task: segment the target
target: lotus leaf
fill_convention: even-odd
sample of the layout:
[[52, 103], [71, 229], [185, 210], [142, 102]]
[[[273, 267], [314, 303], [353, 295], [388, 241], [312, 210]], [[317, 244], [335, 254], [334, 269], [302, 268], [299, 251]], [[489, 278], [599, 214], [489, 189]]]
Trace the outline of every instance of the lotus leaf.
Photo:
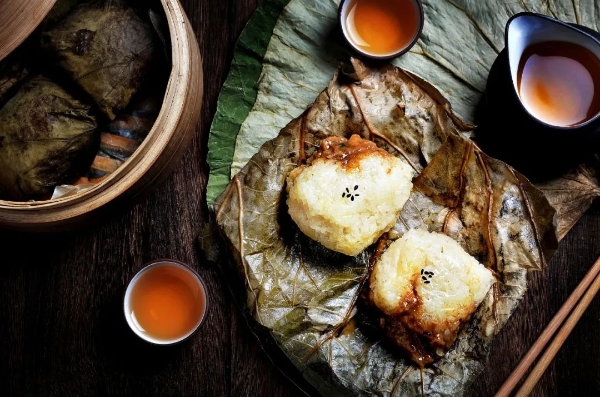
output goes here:
[[[555, 212], [542, 193], [509, 166], [486, 155], [468, 138], [473, 127], [460, 121], [442, 95], [430, 85], [407, 71], [391, 66], [371, 70], [355, 59], [350, 74], [338, 72], [328, 86], [302, 115], [291, 122], [273, 139], [266, 142], [234, 178], [216, 204], [216, 221], [232, 255], [233, 265], [244, 282], [247, 306], [252, 316], [272, 337], [279, 347], [323, 395], [421, 395], [422, 378], [426, 395], [458, 396], [483, 368], [492, 339], [506, 322], [526, 290], [526, 277], [528, 269], [541, 269], [557, 245], [553, 222]], [[361, 320], [360, 295], [368, 279], [370, 261], [374, 260], [388, 242], [398, 238], [410, 227], [444, 232], [459, 242], [464, 249], [497, 274], [500, 282], [495, 285], [445, 357], [421, 370], [380, 340]], [[414, 189], [395, 226], [377, 244], [353, 258], [331, 251], [302, 234], [288, 215], [285, 203], [285, 183], [287, 174], [314, 152], [324, 137], [359, 134], [406, 161], [414, 169]]]
[[134, 10], [119, 1], [113, 1], [106, 5], [90, 3], [79, 6], [57, 25], [43, 35], [44, 46], [57, 58], [58, 64], [72, 80], [91, 96], [101, 110], [112, 120], [115, 116], [115, 112], [125, 108], [144, 80], [156, 51], [153, 32], [151, 26], [140, 19]]
[[[232, 176], [255, 154], [264, 142], [275, 137], [290, 120], [302, 114], [329, 80], [341, 61], [346, 61], [350, 54], [340, 34], [337, 22], [337, 11], [340, 0], [266, 0], [257, 10], [238, 41], [230, 74], [223, 88], [210, 134], [208, 159], [211, 170], [207, 191], [207, 199], [210, 204], [221, 194]], [[502, 2], [494, 0], [423, 0], [425, 23], [421, 38], [409, 52], [393, 60], [393, 64], [409, 70], [432, 84], [448, 99], [456, 113], [464, 120], [472, 123], [475, 119], [475, 110], [485, 89], [487, 76], [493, 62], [504, 46], [504, 27], [510, 16], [523, 11], [542, 13], [569, 22], [577, 23], [596, 30], [600, 30], [600, 18], [593, 1], [553, 0], [549, 1], [529, 0]], [[594, 172], [598, 165], [596, 161], [582, 159], [582, 164], [561, 177], [540, 184], [540, 188], [552, 203], [563, 202], [558, 208], [559, 240], [577, 222], [600, 192], [597, 180], [580, 173], [583, 168]], [[585, 180], [585, 183], [571, 183], [572, 179]], [[577, 205], [570, 205], [563, 201], [567, 198]]]
[[0, 111], [0, 197], [16, 200], [23, 200], [48, 196], [56, 185], [67, 182], [88, 167], [95, 141], [96, 119], [91, 115], [89, 106], [75, 99], [58, 85], [45, 77], [36, 77], [25, 83], [13, 98], [7, 102]]

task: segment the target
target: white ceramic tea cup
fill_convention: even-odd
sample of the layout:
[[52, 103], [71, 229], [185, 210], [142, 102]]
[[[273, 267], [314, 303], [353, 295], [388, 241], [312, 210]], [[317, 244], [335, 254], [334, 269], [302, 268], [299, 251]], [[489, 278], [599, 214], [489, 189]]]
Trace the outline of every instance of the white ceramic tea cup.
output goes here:
[[[171, 345], [185, 340], [195, 333], [203, 322], [207, 312], [208, 306], [208, 298], [205, 283], [197, 272], [189, 266], [179, 261], [171, 259], [158, 259], [147, 264], [140, 270], [139, 270], [129, 282], [124, 295], [123, 306], [125, 318], [132, 331], [142, 339], [150, 343], [158, 345]], [[199, 304], [199, 309], [194, 313], [194, 317], [189, 319], [191, 326], [184, 332], [174, 337], [166, 338], [157, 336], [147, 331], [136, 317], [133, 300], [136, 289], [140, 287], [140, 282], [152, 272], [162, 271], [166, 271], [169, 269], [180, 273], [190, 280], [194, 296], [197, 300], [192, 304]]]
[[392, 51], [385, 53], [378, 53], [370, 52], [364, 45], [364, 41], [353, 27], [350, 21], [354, 19], [353, 15], [356, 9], [357, 3], [362, 0], [342, 0], [339, 7], [338, 16], [338, 23], [347, 42], [353, 49], [364, 56], [374, 59], [382, 60], [397, 57], [407, 52], [414, 46], [421, 36], [424, 24], [424, 12], [421, 0], [401, 0], [414, 9], [416, 22], [416, 27], [412, 39], [404, 45]]

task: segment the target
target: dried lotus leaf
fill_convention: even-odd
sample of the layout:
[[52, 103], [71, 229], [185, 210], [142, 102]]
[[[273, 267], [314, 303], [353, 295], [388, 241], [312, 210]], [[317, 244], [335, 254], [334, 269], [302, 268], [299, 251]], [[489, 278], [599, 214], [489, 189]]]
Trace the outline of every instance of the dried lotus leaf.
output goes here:
[[370, 248], [353, 258], [327, 250], [301, 233], [287, 214], [285, 206], [285, 181], [290, 172], [312, 154], [324, 137], [360, 134], [410, 164], [419, 176], [395, 228], [388, 234], [390, 240], [400, 237], [407, 228], [421, 227], [431, 230], [445, 230], [470, 253], [496, 272], [501, 281], [487, 296], [446, 355], [426, 368], [422, 374], [426, 395], [458, 396], [483, 369], [491, 342], [525, 292], [527, 269], [541, 269], [548, 259], [543, 256], [556, 247], [553, 223], [554, 211], [538, 190], [504, 163], [487, 157], [467, 138], [472, 130], [452, 113], [446, 101], [432, 87], [399, 68], [387, 67], [372, 71], [355, 60], [355, 81], [346, 76], [336, 76], [307, 111], [283, 129], [277, 137], [265, 143], [233, 180], [217, 202], [216, 222], [234, 258], [232, 263], [245, 285], [245, 302], [254, 320], [268, 331], [277, 344], [310, 383], [326, 396], [421, 395], [421, 373], [417, 367], [383, 342], [381, 337], [361, 322], [360, 295], [367, 282], [369, 264], [385, 246], [385, 239], [381, 240], [379, 249]]
[[10, 90], [11, 90], [28, 76], [28, 71], [24, 68], [8, 68], [4, 69], [0, 67], [0, 107], [5, 103], [9, 96], [8, 94]]
[[0, 197], [15, 200], [22, 200], [47, 197], [56, 185], [67, 182], [89, 166], [88, 158], [95, 143], [96, 120], [90, 113], [90, 107], [75, 99], [58, 85], [43, 77], [36, 77], [24, 84], [14, 97], [0, 110]]
[[557, 211], [557, 233], [560, 241], [566, 235], [571, 228], [575, 225], [582, 215], [592, 204], [596, 198], [600, 197], [600, 185], [597, 174], [599, 168], [598, 159], [591, 159], [586, 162], [581, 164], [575, 169], [559, 178], [549, 181], [536, 184]]
[[115, 1], [107, 5], [90, 3], [79, 6], [54, 28], [43, 35], [44, 46], [56, 57], [59, 67], [89, 95], [109, 118], [113, 119], [117, 111], [125, 108], [142, 84], [156, 51], [152, 28], [138, 16], [133, 9]]
[[78, 5], [85, 2], [85, 0], [57, 0], [56, 2], [42, 22], [41, 27], [45, 30], [54, 26], [64, 18]]
[[28, 77], [30, 73], [26, 66], [25, 58], [29, 48], [24, 45], [14, 51], [4, 59], [0, 61], [0, 108], [11, 98], [18, 89], [19, 85]]

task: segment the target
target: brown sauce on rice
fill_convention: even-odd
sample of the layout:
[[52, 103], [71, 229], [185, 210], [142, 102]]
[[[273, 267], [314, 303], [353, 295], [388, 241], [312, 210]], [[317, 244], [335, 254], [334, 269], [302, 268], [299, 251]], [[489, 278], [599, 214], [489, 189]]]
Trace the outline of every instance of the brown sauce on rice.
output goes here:
[[359, 135], [354, 134], [348, 139], [341, 137], [329, 137], [322, 140], [319, 150], [314, 154], [309, 161], [311, 163], [318, 159], [326, 159], [340, 162], [344, 168], [355, 168], [359, 166], [361, 158], [375, 154], [385, 157], [393, 156], [383, 149], [377, 147], [375, 143], [369, 140], [362, 139]]

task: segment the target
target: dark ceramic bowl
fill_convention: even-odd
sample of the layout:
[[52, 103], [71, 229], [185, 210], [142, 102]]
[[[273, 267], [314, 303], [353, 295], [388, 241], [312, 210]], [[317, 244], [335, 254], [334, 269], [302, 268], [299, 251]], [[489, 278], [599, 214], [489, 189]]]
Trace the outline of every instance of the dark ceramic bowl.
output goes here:
[[[476, 140], [487, 153], [505, 161], [535, 181], [550, 179], [564, 172], [580, 162], [597, 148], [600, 136], [600, 114], [582, 123], [571, 126], [558, 126], [549, 124], [533, 116], [523, 105], [513, 82], [514, 74], [510, 67], [509, 25], [518, 18], [524, 17], [541, 20], [548, 26], [555, 25], [559, 30], [570, 29], [586, 40], [592, 40], [600, 47], [600, 34], [583, 26], [563, 22], [543, 15], [531, 13], [520, 13], [512, 17], [507, 23], [505, 37], [506, 48], [498, 55], [489, 73], [485, 92], [480, 103], [476, 117]], [[557, 39], [549, 37], [548, 41]]]
[[405, 0], [413, 3], [418, 14], [417, 19], [417, 30], [411, 42], [404, 47], [396, 51], [385, 54], [378, 54], [370, 53], [361, 48], [351, 39], [347, 26], [346, 19], [350, 10], [352, 3], [359, 0], [342, 0], [339, 7], [338, 14], [338, 22], [343, 35], [347, 43], [354, 50], [365, 57], [380, 60], [395, 58], [409, 51], [420, 38], [424, 24], [424, 12], [421, 0]]

